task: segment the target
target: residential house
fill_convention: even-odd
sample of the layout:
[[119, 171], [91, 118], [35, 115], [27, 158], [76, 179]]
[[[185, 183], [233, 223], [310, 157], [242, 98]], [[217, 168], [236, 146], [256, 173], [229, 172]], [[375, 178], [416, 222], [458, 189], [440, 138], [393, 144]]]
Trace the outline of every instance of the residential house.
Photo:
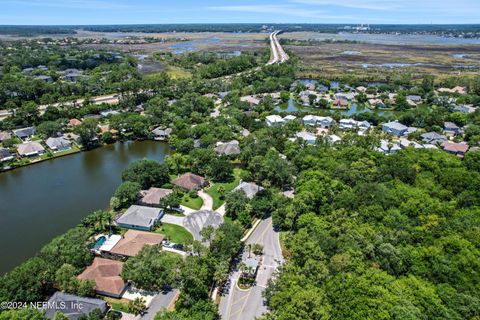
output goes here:
[[120, 112], [116, 110], [104, 110], [106, 111], [101, 111], [100, 114], [104, 118], [109, 116], [114, 115], [120, 114]]
[[47, 147], [48, 146], [52, 151], [57, 152], [66, 151], [71, 149], [72, 147], [72, 143], [68, 140], [62, 137], [51, 137], [46, 140]]
[[251, 95], [246, 96], [240, 97], [240, 101], [248, 103], [251, 106], [255, 106], [261, 103], [260, 99], [255, 96]]
[[171, 137], [172, 129], [170, 128], [163, 129], [159, 127], [155, 129], [152, 132], [154, 136], [154, 140], [158, 140], [161, 141], [166, 140]]
[[235, 191], [237, 191], [242, 190], [249, 199], [251, 199], [260, 191], [264, 189], [264, 188], [254, 183], [244, 182], [245, 181], [240, 181], [240, 184], [232, 190]]
[[386, 133], [394, 135], [399, 137], [402, 136], [406, 135], [408, 131], [408, 127], [402, 124], [397, 121], [393, 121], [386, 123], [382, 124], [382, 131]]
[[4, 131], [0, 131], [0, 143], [1, 143], [12, 138], [12, 136], [10, 132]]
[[465, 142], [457, 143], [449, 141], [446, 141], [441, 144], [442, 149], [447, 152], [453, 154], [454, 154], [462, 158], [469, 149], [469, 145]]
[[45, 149], [44, 148], [40, 143], [34, 141], [32, 142], [26, 142], [21, 144], [17, 146], [17, 151], [20, 156], [25, 157], [31, 157], [38, 156], [45, 153]]
[[386, 105], [385, 104], [381, 99], [373, 98], [375, 99], [370, 99], [368, 100], [370, 105], [374, 107], [383, 108], [385, 108]]
[[75, 127], [81, 124], [82, 122], [80, 120], [73, 118], [74, 119], [70, 119], [68, 123], [68, 127]]
[[295, 134], [295, 141], [298, 137], [299, 138], [305, 141], [309, 144], [315, 144], [317, 139], [316, 135], [306, 131], [300, 131]]
[[285, 120], [281, 117], [277, 115], [270, 115], [265, 118], [266, 125], [270, 127], [274, 127], [283, 125], [285, 122]]
[[380, 145], [376, 150], [379, 152], [381, 152], [386, 155], [397, 152], [397, 151], [401, 150], [401, 147], [396, 143], [390, 143], [390, 142], [386, 140], [382, 140], [380, 141]]
[[123, 268], [123, 262], [113, 260], [96, 257], [91, 265], [84, 270], [77, 278], [80, 280], [93, 280], [95, 283], [95, 289], [97, 294], [116, 298], [120, 298], [126, 290], [127, 285], [121, 277], [120, 275]]
[[116, 221], [119, 226], [124, 228], [141, 230], [150, 231], [155, 227], [162, 217], [164, 213], [163, 209], [136, 205], [131, 205]]
[[150, 189], [146, 190], [140, 190], [141, 198], [139, 201], [140, 206], [141, 205], [148, 206], [159, 206], [160, 204], [161, 199], [162, 199], [173, 193], [173, 189], [169, 189], [152, 187]]
[[417, 95], [410, 95], [406, 96], [406, 98], [407, 102], [409, 100], [415, 103], [416, 104], [420, 103], [422, 101], [422, 97]]
[[363, 86], [360, 86], [356, 88], [356, 91], [359, 92], [365, 93], [367, 90], [367, 88]]
[[63, 76], [61, 78], [64, 80], [74, 82], [78, 80], [79, 78], [83, 76], [82, 71], [75, 69], [68, 69], [63, 72]]
[[399, 142], [401, 148], [404, 149], [409, 148], [407, 147], [412, 147], [415, 149], [422, 149], [424, 148], [423, 145], [420, 144], [416, 142], [408, 140], [408, 139], [401, 138]]
[[455, 123], [451, 122], [444, 122], [444, 132], [447, 134], [456, 135], [460, 134], [460, 129]]
[[347, 93], [336, 93], [335, 96], [336, 99], [341, 99], [349, 101], [351, 101], [355, 98], [355, 94], [351, 92]]
[[187, 190], [199, 190], [208, 185], [208, 181], [203, 177], [189, 172], [182, 175], [172, 181], [172, 184]]
[[311, 115], [307, 115], [302, 118], [304, 125], [315, 126], [319, 126], [323, 128], [328, 128], [334, 125], [335, 121], [330, 117], [326, 117]]
[[108, 252], [112, 255], [122, 257], [133, 257], [137, 255], [142, 249], [145, 245], [156, 246], [160, 246], [165, 237], [165, 236], [161, 234], [141, 231], [133, 230], [128, 230], [122, 237], [122, 239]]
[[333, 103], [333, 106], [337, 108], [346, 108], [348, 105], [348, 101], [344, 99], [335, 99]]
[[327, 138], [330, 144], [334, 144], [341, 141], [341, 138], [338, 136], [334, 134], [330, 135], [328, 135]]
[[221, 143], [214, 149], [218, 154], [229, 155], [236, 155], [240, 154], [241, 150], [240, 149], [239, 143], [237, 140], [233, 140], [225, 143]]
[[46, 317], [50, 319], [55, 318], [56, 313], [58, 312], [64, 315], [67, 319], [72, 320], [86, 319], [90, 313], [91, 313], [95, 310], [99, 310], [101, 315], [105, 316], [108, 310], [108, 305], [104, 300], [93, 298], [82, 297], [58, 291], [48, 300], [43, 310]]
[[4, 148], [0, 148], [0, 162], [4, 162], [9, 161], [14, 159], [14, 157], [10, 152], [8, 149]]
[[476, 111], [477, 107], [475, 107], [472, 105], [456, 105], [453, 110], [454, 112], [469, 113], [474, 113]]
[[421, 135], [422, 140], [426, 143], [431, 144], [441, 144], [448, 139], [447, 138], [447, 137], [443, 135], [439, 134], [435, 132], [429, 132]]
[[283, 118], [283, 119], [285, 122], [289, 122], [295, 120], [297, 117], [293, 115], [288, 115]]
[[34, 80], [39, 80], [45, 82], [53, 82], [53, 78], [50, 76], [43, 75], [39, 75], [34, 78]]
[[26, 127], [28, 128], [16, 129], [18, 130], [13, 130], [13, 133], [20, 139], [24, 141], [25, 141], [30, 138], [36, 134], [36, 130], [32, 127]]
[[436, 91], [443, 93], [455, 93], [463, 95], [467, 93], [466, 88], [464, 87], [457, 86], [451, 89], [449, 88], [440, 88]]
[[5, 119], [14, 114], [11, 110], [0, 110], [0, 121], [1, 121]]

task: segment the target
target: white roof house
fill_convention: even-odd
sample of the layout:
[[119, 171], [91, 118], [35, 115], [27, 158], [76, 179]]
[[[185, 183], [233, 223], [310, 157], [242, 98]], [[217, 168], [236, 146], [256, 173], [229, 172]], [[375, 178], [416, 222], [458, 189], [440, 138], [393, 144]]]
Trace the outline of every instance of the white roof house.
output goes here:
[[302, 139], [308, 143], [309, 144], [315, 144], [317, 139], [316, 135], [306, 131], [300, 131], [295, 134], [295, 137], [298, 138]]
[[266, 117], [265, 121], [268, 127], [269, 125], [269, 127], [283, 125], [285, 122], [285, 120], [281, 117], [277, 115], [270, 115]]
[[330, 117], [326, 117], [311, 115], [307, 115], [302, 118], [304, 125], [307, 125], [314, 126], [318, 125], [324, 128], [327, 128], [333, 125], [336, 122]]

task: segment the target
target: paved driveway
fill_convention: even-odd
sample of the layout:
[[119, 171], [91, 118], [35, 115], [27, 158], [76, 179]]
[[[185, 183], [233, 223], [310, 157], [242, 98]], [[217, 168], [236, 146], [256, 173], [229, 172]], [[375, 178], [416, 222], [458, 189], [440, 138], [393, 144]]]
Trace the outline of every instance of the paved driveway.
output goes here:
[[207, 210], [201, 210], [191, 213], [190, 215], [183, 217], [166, 214], [162, 217], [161, 222], [166, 223], [177, 225], [181, 226], [187, 229], [193, 236], [195, 240], [201, 241], [201, 237], [200, 232], [203, 228], [210, 225], [216, 228], [223, 223], [223, 216], [216, 212], [211, 211]]
[[168, 309], [172, 307], [173, 303], [177, 297], [179, 293], [179, 289], [174, 289], [170, 291], [165, 293], [160, 293], [155, 296], [148, 306], [147, 312], [143, 315], [138, 317], [138, 319], [147, 320], [153, 320], [156, 314], [162, 309]]
[[202, 190], [200, 190], [199, 192], [198, 190], [198, 195], [202, 198], [203, 202], [203, 204], [200, 210], [213, 210], [213, 200], [211, 196]]
[[223, 223], [223, 217], [219, 214], [215, 212], [207, 210], [200, 210], [184, 218], [183, 226], [193, 234], [195, 240], [201, 241], [201, 237], [200, 232], [203, 228], [210, 225], [216, 228]]

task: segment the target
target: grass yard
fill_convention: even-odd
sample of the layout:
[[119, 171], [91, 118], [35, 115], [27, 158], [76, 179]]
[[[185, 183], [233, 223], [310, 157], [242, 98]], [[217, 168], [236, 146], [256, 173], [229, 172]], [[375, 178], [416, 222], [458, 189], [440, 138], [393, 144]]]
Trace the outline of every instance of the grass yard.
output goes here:
[[227, 195], [230, 192], [237, 186], [239, 185], [240, 180], [240, 176], [242, 172], [242, 169], [236, 168], [234, 170], [234, 179], [232, 182], [224, 183], [216, 183], [212, 184], [212, 186], [205, 190], [213, 199], [213, 209], [215, 210], [221, 206], [225, 201], [221, 199], [221, 195], [222, 195], [219, 191], [220, 187], [223, 187], [224, 191], [223, 195]]
[[153, 232], [158, 233], [165, 235], [167, 240], [176, 243], [185, 244], [193, 241], [193, 235], [188, 231], [184, 228], [180, 226], [166, 223], [163, 223]]
[[125, 299], [117, 299], [109, 297], [103, 297], [103, 301], [104, 299], [107, 303], [111, 305], [113, 310], [120, 311], [128, 313], [129, 312], [128, 307], [129, 300]]
[[193, 198], [188, 195], [188, 193], [186, 193], [182, 198], [180, 204], [187, 207], [195, 210], [199, 210], [202, 206], [203, 205], [203, 201], [201, 197]]
[[168, 66], [166, 69], [167, 74], [172, 78], [174, 79], [178, 79], [191, 78], [192, 76], [193, 75], [189, 72], [179, 67], [173, 66]]

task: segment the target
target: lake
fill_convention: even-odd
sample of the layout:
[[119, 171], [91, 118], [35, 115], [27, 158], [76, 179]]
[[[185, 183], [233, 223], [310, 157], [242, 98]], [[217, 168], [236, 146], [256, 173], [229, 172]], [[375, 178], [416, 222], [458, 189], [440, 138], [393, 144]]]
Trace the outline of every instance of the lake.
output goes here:
[[78, 224], [83, 217], [96, 210], [108, 208], [109, 200], [114, 191], [121, 182], [121, 172], [133, 161], [144, 158], [162, 161], [169, 151], [169, 146], [165, 143], [152, 141], [137, 141], [113, 144], [90, 151], [75, 154], [0, 173], [0, 241], [3, 245], [0, 267], [0, 274], [5, 273], [28, 258], [33, 256], [39, 249], [53, 238]]

